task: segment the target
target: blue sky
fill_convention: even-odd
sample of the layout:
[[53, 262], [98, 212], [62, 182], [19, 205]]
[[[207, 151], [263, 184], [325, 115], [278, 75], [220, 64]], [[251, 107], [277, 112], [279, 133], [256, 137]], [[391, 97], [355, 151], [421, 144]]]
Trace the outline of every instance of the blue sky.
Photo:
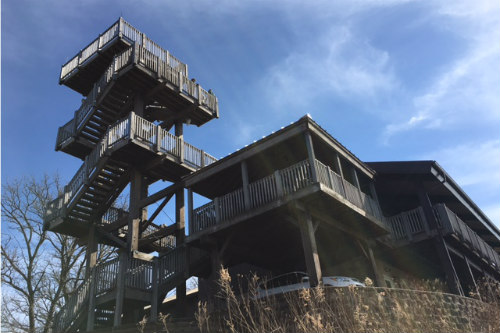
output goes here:
[[58, 171], [65, 181], [69, 181], [80, 165], [80, 160], [54, 150], [57, 128], [71, 119], [82, 97], [68, 88], [58, 85], [59, 68], [121, 16], [188, 65], [190, 74], [207, 89], [211, 87], [219, 99], [221, 118], [199, 128], [187, 127], [186, 140], [220, 158], [308, 113], [323, 127], [364, 161], [436, 159], [496, 224], [500, 224], [500, 4], [497, 0], [482, 1], [339, 0], [335, 1], [261, 0], [182, 1], [7, 0], [2, 3], [1, 19], [2, 49], [2, 182], [28, 175], [40, 176]]

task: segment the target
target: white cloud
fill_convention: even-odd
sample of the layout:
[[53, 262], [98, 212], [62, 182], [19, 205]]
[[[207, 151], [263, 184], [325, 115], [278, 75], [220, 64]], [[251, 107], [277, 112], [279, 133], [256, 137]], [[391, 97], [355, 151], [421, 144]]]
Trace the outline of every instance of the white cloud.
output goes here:
[[361, 96], [365, 99], [373, 99], [393, 89], [397, 84], [391, 69], [389, 56], [387, 52], [375, 48], [352, 33], [347, 26], [332, 28], [322, 36], [302, 50], [295, 51], [280, 63], [271, 68], [263, 80], [263, 85], [268, 97], [273, 105], [279, 109], [289, 106], [304, 106], [319, 96], [327, 94], [342, 98], [359, 100]]
[[473, 2], [466, 1], [456, 3], [444, 2], [435, 4], [437, 9], [434, 20], [441, 19], [443, 26], [449, 26], [453, 27], [455, 34], [464, 40], [464, 45], [468, 45], [468, 51], [461, 57], [456, 60], [435, 77], [429, 88], [413, 97], [409, 112], [405, 114], [406, 119], [400, 119], [386, 126], [383, 136], [386, 142], [391, 136], [413, 129], [422, 128], [431, 128], [435, 129], [462, 126], [471, 122], [478, 123], [500, 122], [500, 96], [498, 92], [500, 85], [500, 41], [500, 6], [498, 2], [487, 1]]

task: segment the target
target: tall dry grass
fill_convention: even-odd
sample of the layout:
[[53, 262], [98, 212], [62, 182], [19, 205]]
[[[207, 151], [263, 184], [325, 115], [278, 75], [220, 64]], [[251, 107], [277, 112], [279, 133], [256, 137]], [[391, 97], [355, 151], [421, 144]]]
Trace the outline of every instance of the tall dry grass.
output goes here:
[[278, 332], [396, 332], [500, 332], [500, 285], [493, 281], [485, 281], [480, 285], [478, 299], [449, 294], [442, 292], [444, 285], [438, 282], [412, 282], [404, 289], [367, 287], [363, 288], [336, 288], [320, 287], [261, 298], [257, 298], [257, 287], [260, 281], [257, 276], [250, 277], [248, 291], [243, 293], [242, 287], [237, 294], [231, 286], [231, 277], [226, 269], [221, 269], [218, 283], [219, 291], [214, 299], [207, 303], [199, 303], [196, 317], [200, 332]]

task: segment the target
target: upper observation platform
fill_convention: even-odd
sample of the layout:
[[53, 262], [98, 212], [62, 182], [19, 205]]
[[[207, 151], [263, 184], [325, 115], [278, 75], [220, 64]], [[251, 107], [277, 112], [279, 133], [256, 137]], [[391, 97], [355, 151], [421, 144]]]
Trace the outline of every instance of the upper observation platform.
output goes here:
[[123, 51], [136, 43], [142, 46], [154, 55], [159, 57], [175, 70], [188, 77], [188, 66], [180, 61], [151, 40], [143, 33], [131, 25], [122, 18], [120, 18], [104, 32], [82, 50], [70, 60], [62, 66], [60, 76], [59, 83], [67, 86], [85, 96], [90, 92], [94, 84], [111, 63], [115, 55]]

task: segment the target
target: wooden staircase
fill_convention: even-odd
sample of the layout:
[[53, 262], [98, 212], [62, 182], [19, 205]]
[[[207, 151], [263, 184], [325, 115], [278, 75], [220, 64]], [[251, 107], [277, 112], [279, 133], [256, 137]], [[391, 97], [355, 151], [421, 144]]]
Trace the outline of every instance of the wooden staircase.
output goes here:
[[[112, 326], [114, 315], [114, 303], [116, 299], [116, 289], [121, 272], [125, 272], [123, 276], [125, 285], [134, 292], [124, 294], [130, 304], [142, 306], [141, 311], [151, 301], [154, 294], [153, 289], [158, 288], [161, 297], [160, 301], [165, 297], [166, 293], [190, 277], [195, 272], [199, 272], [204, 266], [199, 262], [207, 262], [207, 254], [197, 249], [180, 246], [151, 262], [133, 258], [121, 262], [116, 258], [95, 267], [92, 272], [90, 278], [83, 282], [70, 297], [64, 306], [54, 319], [53, 331], [58, 333], [71, 332], [85, 329], [89, 312], [89, 299], [95, 296], [94, 321], [95, 328]], [[119, 267], [123, 263], [126, 267]]]

